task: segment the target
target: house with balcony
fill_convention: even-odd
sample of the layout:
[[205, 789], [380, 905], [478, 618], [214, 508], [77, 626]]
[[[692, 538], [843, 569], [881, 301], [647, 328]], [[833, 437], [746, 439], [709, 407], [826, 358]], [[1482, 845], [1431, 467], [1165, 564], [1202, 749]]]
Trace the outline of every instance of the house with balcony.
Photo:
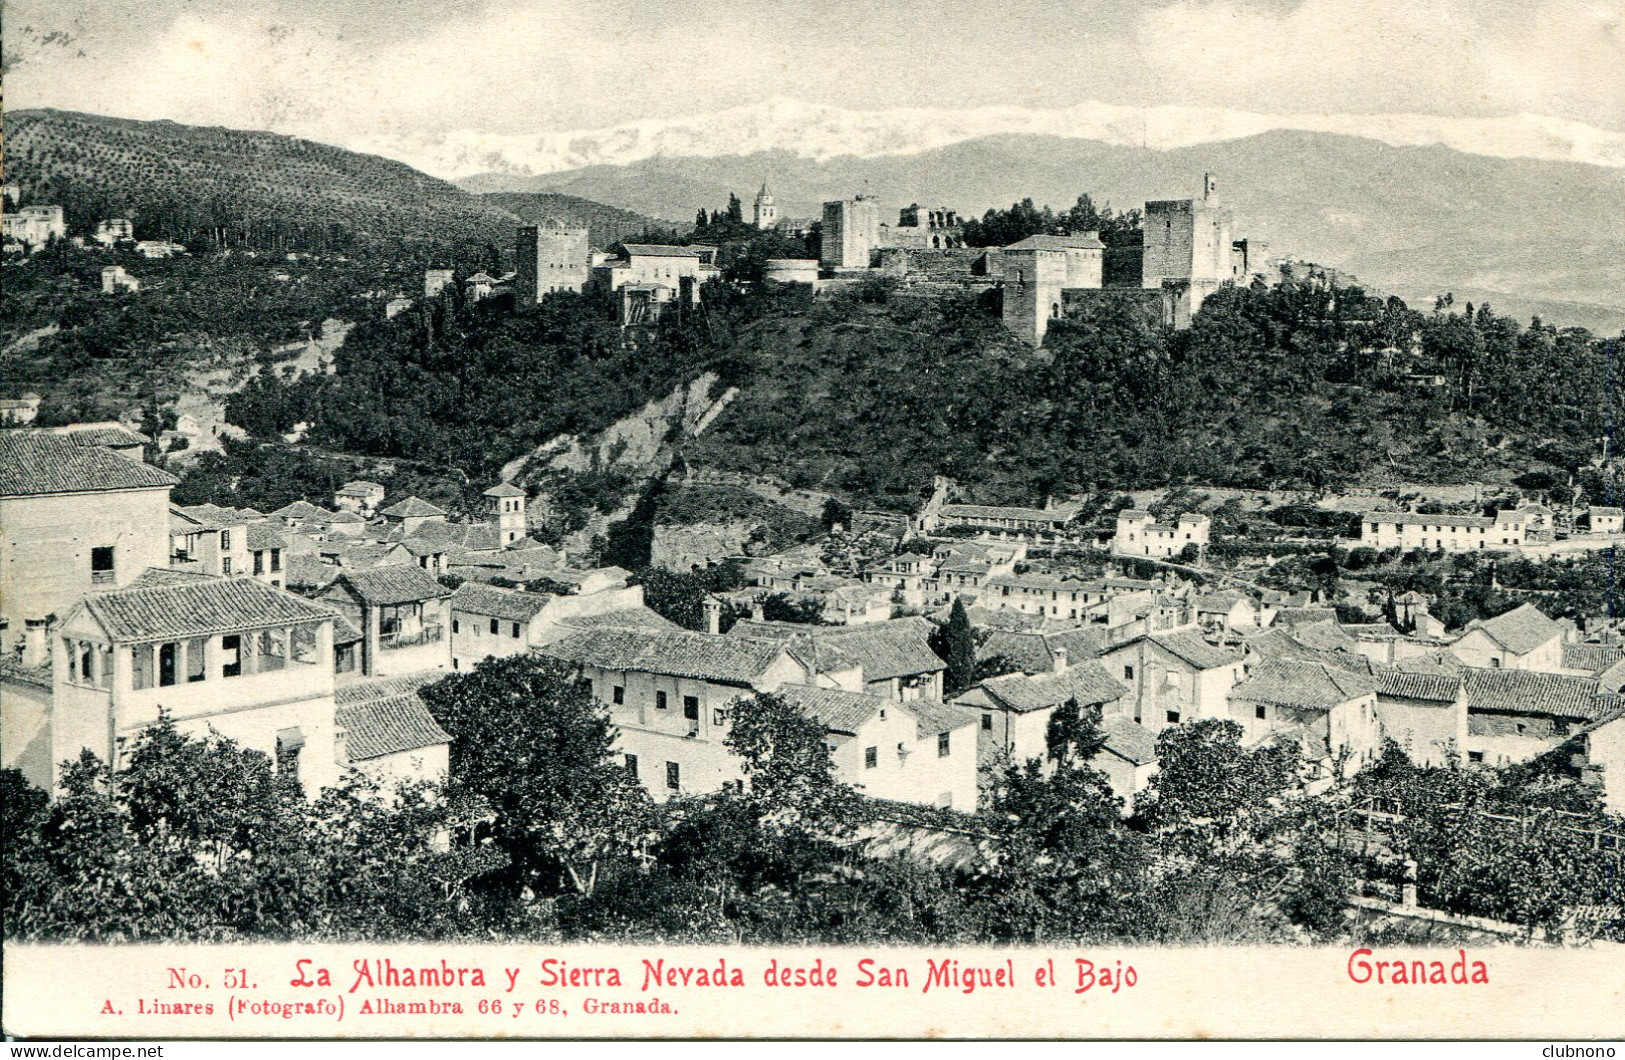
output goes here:
[[446, 600], [453, 593], [431, 574], [413, 564], [394, 564], [363, 570], [343, 571], [317, 597], [351, 622], [361, 633], [359, 672], [365, 676], [391, 676], [427, 670], [449, 669], [451, 659]]
[[161, 570], [127, 588], [89, 594], [65, 616], [55, 636], [51, 722], [51, 768], [87, 749], [116, 768], [130, 741], [165, 711], [182, 731], [199, 737], [212, 730], [273, 758], [279, 771], [291, 773], [312, 796], [341, 776], [334, 711], [333, 610], [253, 579], [188, 576]]
[[172, 474], [87, 441], [85, 437], [28, 430], [0, 430], [0, 655], [21, 657], [30, 669], [44, 665], [52, 643], [49, 631], [88, 591], [128, 587], [146, 568], [166, 566], [169, 554], [168, 516], [170, 491], [177, 480]]

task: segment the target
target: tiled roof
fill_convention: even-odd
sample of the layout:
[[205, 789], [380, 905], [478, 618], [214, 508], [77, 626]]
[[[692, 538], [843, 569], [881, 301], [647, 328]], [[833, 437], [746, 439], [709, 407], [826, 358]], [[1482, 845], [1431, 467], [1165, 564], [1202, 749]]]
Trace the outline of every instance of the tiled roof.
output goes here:
[[430, 518], [447, 514], [444, 510], [416, 496], [410, 496], [380, 512], [383, 516], [398, 518]]
[[630, 256], [653, 256], [697, 258], [701, 256], [701, 251], [688, 247], [682, 246], [622, 243], [624, 250]]
[[929, 646], [930, 623], [923, 619], [895, 619], [852, 626], [817, 627], [791, 623], [761, 622], [749, 620], [738, 622], [729, 631], [729, 637], [792, 644], [798, 656], [807, 660], [821, 672], [860, 666], [866, 682], [944, 670], [946, 665]]
[[564, 624], [584, 628], [606, 628], [672, 630], [682, 628], [646, 606], [640, 606], [593, 613], [567, 616], [561, 620]]
[[1065, 510], [1049, 510], [1021, 507], [993, 506], [949, 503], [941, 506], [940, 515], [945, 518], [957, 517], [1003, 519], [1058, 523], [1065, 523], [1073, 513]]
[[1148, 640], [1198, 669], [1208, 669], [1241, 661], [1243, 656], [1238, 652], [1208, 643], [1199, 633], [1189, 630], [1151, 634]]
[[450, 596], [450, 606], [455, 611], [494, 617], [510, 621], [529, 622], [553, 600], [553, 596], [497, 587], [467, 581]]
[[565, 661], [611, 670], [655, 673], [706, 680], [728, 685], [751, 686], [785, 650], [781, 644], [714, 636], [680, 629], [659, 631], [603, 628], [571, 634], [543, 649], [546, 654]]
[[780, 686], [778, 692], [785, 700], [822, 724], [828, 731], [856, 737], [861, 726], [890, 701], [869, 694], [795, 684]]
[[290, 587], [297, 586], [305, 588], [322, 588], [334, 581], [339, 572], [338, 568], [324, 563], [314, 553], [291, 553], [284, 558], [285, 583]]
[[365, 604], [376, 606], [388, 606], [446, 597], [452, 593], [435, 576], [413, 564], [390, 564], [363, 570], [343, 571], [337, 581], [348, 584]]
[[1049, 633], [1031, 633], [1002, 630], [994, 630], [977, 650], [978, 662], [996, 657], [1003, 656], [1025, 673], [1044, 673], [1053, 671], [1055, 661], [1054, 650], [1057, 646], [1065, 649], [1071, 663], [1079, 663], [1099, 656], [1105, 647], [1098, 634], [1090, 630], [1080, 628]]
[[82, 604], [115, 641], [122, 642], [181, 638], [334, 619], [333, 610], [250, 578], [207, 579], [88, 595]]
[[1584, 670], [1595, 674], [1607, 670], [1625, 658], [1625, 649], [1618, 645], [1612, 645], [1581, 643], [1563, 643], [1562, 648], [1562, 665], [1569, 669]]
[[286, 548], [287, 544], [286, 538], [274, 528], [261, 522], [247, 525], [245, 533], [247, 548], [252, 551]]
[[1308, 647], [1326, 651], [1353, 651], [1357, 649], [1358, 639], [1333, 623], [1315, 623], [1302, 624], [1291, 627], [1291, 636]]
[[1337, 615], [1333, 608], [1318, 606], [1309, 606], [1305, 607], [1285, 607], [1278, 610], [1271, 624], [1279, 626], [1294, 626], [1325, 622], [1335, 623]]
[[1445, 527], [1490, 527], [1495, 525], [1495, 519], [1485, 516], [1425, 514], [1405, 512], [1368, 512], [1363, 515], [1364, 522], [1393, 523], [1399, 525], [1431, 525]]
[[932, 699], [920, 699], [902, 702], [899, 706], [906, 712], [913, 714], [916, 720], [918, 735], [922, 738], [979, 724], [981, 712]]
[[117, 454], [103, 447], [80, 445], [69, 437], [29, 432], [0, 431], [0, 497], [117, 490], [169, 488], [179, 481], [168, 472]]
[[484, 491], [483, 495], [496, 498], [522, 498], [526, 496], [525, 491], [514, 486], [507, 482], [502, 482], [497, 485]]
[[429, 670], [406, 674], [357, 680], [337, 685], [335, 692], [335, 702], [341, 706], [389, 697], [408, 692], [413, 692], [427, 684], [441, 680], [449, 676], [445, 671]]
[[354, 512], [346, 510], [341, 510], [321, 517], [320, 521], [326, 525], [350, 525], [367, 522], [362, 517]]
[[1471, 667], [1464, 670], [1464, 683], [1467, 691], [1469, 711], [1490, 711], [1508, 713], [1531, 713], [1567, 718], [1590, 720], [1599, 717], [1605, 705], [1598, 700], [1599, 687], [1595, 678], [1509, 669], [1492, 669]]
[[992, 678], [982, 682], [980, 688], [1008, 709], [1023, 713], [1050, 708], [1075, 699], [1082, 705], [1112, 702], [1122, 697], [1129, 690], [1108, 675], [1099, 663], [1088, 661], [1068, 668], [1064, 672], [1033, 675], [1015, 674]]
[[29, 685], [49, 691], [53, 688], [53, 673], [51, 661], [47, 659], [43, 664], [33, 667], [24, 667], [18, 657], [8, 654], [0, 657], [0, 679]]
[[301, 520], [331, 517], [334, 513], [304, 500], [298, 500], [270, 513], [271, 517], [286, 520]]
[[488, 523], [457, 523], [436, 521], [423, 524], [410, 534], [399, 538], [415, 555], [443, 551], [452, 546], [475, 551], [493, 551], [502, 548], [499, 527]]
[[408, 693], [336, 707], [335, 721], [346, 733], [345, 748], [350, 761], [364, 761], [389, 755], [449, 743], [452, 739], [438, 724], [416, 692]]
[[177, 568], [163, 568], [149, 567], [141, 572], [125, 589], [146, 588], [179, 584], [195, 584], [202, 580], [212, 580], [215, 576], [203, 572]]
[[1101, 725], [1106, 749], [1136, 765], [1147, 765], [1156, 761], [1156, 735], [1144, 726], [1123, 715], [1114, 715], [1103, 718]]
[[1254, 662], [1250, 676], [1234, 687], [1229, 694], [1231, 698], [1253, 703], [1269, 704], [1309, 710], [1324, 711], [1376, 692], [1376, 681], [1370, 677], [1323, 663], [1277, 658], [1265, 658]]
[[1408, 672], [1391, 667], [1378, 667], [1373, 670], [1377, 685], [1376, 691], [1379, 697], [1408, 699], [1447, 703], [1455, 702], [1462, 686], [1462, 678], [1452, 675]]
[[1494, 618], [1474, 621], [1468, 625], [1467, 630], [1480, 629], [1508, 650], [1518, 654], [1525, 654], [1561, 635], [1561, 627], [1532, 604], [1524, 604]]
[[1104, 244], [1093, 234], [1077, 235], [1049, 235], [1039, 234], [1029, 236], [1002, 249], [1006, 251], [1040, 250], [1091, 249], [1104, 249]]
[[145, 444], [151, 440], [148, 436], [110, 421], [42, 428], [27, 428], [27, 432], [42, 435], [50, 435], [67, 438], [80, 445], [122, 448]]

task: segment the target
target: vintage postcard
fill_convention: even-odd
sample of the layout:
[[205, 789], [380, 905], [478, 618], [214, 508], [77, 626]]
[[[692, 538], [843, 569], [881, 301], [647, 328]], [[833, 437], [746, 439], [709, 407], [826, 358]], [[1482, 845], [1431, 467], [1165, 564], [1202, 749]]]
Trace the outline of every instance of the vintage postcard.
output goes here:
[[539, 0], [5, 0], [0, 347], [0, 811], [3, 815], [4, 1033], [17, 1038], [1478, 1038], [1590, 1043], [1625, 1031], [1625, 468], [1615, 430], [1625, 410], [1625, 11], [1616, 0], [1398, 4], [1320, 0], [943, 0], [669, 3]]

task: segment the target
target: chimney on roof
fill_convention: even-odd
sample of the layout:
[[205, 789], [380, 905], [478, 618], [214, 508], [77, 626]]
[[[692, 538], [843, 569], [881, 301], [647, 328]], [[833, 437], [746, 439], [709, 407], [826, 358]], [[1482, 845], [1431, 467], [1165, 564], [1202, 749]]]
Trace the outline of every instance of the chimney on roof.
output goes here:
[[25, 621], [21, 666], [31, 669], [40, 666], [47, 660], [48, 652], [47, 620], [30, 618]]
[[702, 606], [705, 622], [706, 632], [712, 635], [720, 635], [721, 615], [721, 604], [717, 599], [708, 597], [703, 602]]
[[1058, 674], [1066, 671], [1069, 664], [1069, 654], [1066, 648], [1060, 646], [1056, 646], [1051, 649], [1051, 653], [1053, 658], [1053, 672]]

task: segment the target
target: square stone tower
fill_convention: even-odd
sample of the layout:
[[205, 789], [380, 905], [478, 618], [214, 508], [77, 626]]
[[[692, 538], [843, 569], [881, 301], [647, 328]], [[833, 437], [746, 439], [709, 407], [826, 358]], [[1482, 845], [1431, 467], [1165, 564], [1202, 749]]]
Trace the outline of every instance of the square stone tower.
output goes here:
[[591, 273], [591, 255], [588, 229], [549, 225], [520, 227], [517, 234], [515, 290], [516, 302], [521, 305], [536, 305], [546, 294], [560, 291], [583, 292]]

